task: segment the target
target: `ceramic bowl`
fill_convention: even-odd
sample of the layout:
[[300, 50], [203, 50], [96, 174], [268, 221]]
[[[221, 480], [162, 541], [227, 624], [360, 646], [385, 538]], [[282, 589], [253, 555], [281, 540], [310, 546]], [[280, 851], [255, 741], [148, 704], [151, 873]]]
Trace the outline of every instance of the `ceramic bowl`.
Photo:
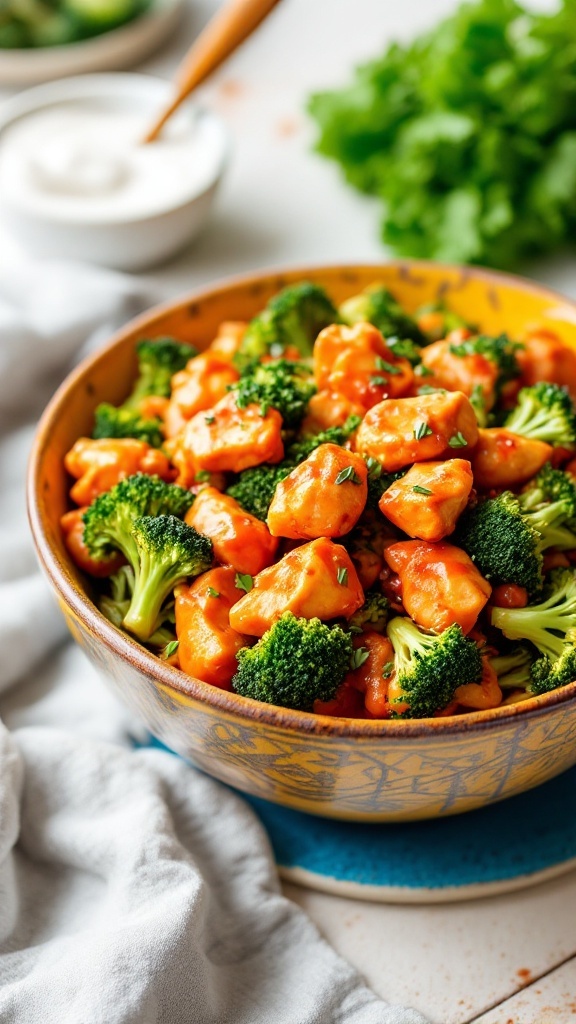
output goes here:
[[90, 600], [90, 586], [69, 558], [60, 536], [59, 518], [68, 507], [68, 481], [62, 459], [77, 437], [90, 432], [93, 410], [100, 401], [120, 402], [128, 392], [135, 372], [134, 342], [142, 336], [171, 334], [205, 348], [223, 319], [249, 319], [280, 287], [303, 278], [320, 283], [338, 302], [377, 280], [387, 285], [408, 309], [441, 298], [488, 333], [510, 332], [513, 337], [532, 322], [551, 328], [576, 347], [576, 304], [526, 280], [491, 272], [421, 263], [391, 263], [383, 265], [304, 269], [264, 273], [210, 287], [148, 313], [129, 324], [108, 345], [80, 365], [61, 386], [39, 424], [29, 471], [29, 514], [40, 561], [57, 595], [72, 633], [123, 700], [145, 721], [153, 734], [208, 773], [241, 790], [296, 809], [330, 817], [368, 821], [397, 821], [456, 814], [486, 805], [541, 784], [576, 763], [576, 683], [517, 705], [452, 717], [407, 721], [337, 719], [269, 706], [207, 685], [165, 664], [109, 623]]
[[[181, 250], [198, 235], [205, 223], [228, 160], [230, 144], [227, 128], [216, 114], [198, 109], [189, 100], [174, 117], [191, 121], [201, 118], [203, 129], [215, 151], [214, 169], [201, 188], [175, 204], [168, 204], [159, 212], [140, 216], [118, 215], [105, 220], [90, 213], [70, 215], [59, 210], [48, 213], [30, 203], [17, 205], [0, 196], [0, 213], [5, 224], [36, 257], [57, 258], [84, 261], [120, 270], [141, 270], [161, 263]], [[150, 121], [165, 106], [172, 94], [172, 83], [151, 76], [139, 74], [99, 74], [67, 78], [31, 89], [14, 97], [0, 107], [0, 145], [3, 132], [24, 116], [59, 104], [77, 100], [122, 101], [140, 112], [148, 113]]]
[[0, 85], [22, 87], [68, 76], [105, 71], [115, 71], [134, 66], [159, 48], [166, 39], [173, 33], [180, 22], [184, 0], [153, 0], [148, 10], [127, 23], [90, 38], [62, 45], [22, 49], [0, 49]]

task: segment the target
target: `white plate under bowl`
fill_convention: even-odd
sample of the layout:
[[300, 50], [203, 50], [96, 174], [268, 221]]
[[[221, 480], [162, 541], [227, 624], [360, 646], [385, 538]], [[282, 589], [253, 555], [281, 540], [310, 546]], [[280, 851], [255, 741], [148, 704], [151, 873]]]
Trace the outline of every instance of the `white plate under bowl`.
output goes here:
[[126, 24], [95, 37], [61, 46], [19, 49], [0, 49], [0, 85], [11, 86], [24, 86], [43, 82], [67, 76], [100, 71], [120, 70], [131, 67], [156, 50], [175, 29], [180, 19], [184, 0], [153, 0], [150, 9]]

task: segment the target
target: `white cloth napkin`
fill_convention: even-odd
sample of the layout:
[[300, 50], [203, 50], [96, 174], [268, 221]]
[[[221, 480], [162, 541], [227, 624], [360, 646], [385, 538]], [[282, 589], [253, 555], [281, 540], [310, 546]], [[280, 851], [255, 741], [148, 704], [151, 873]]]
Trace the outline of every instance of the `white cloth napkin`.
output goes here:
[[24, 513], [24, 471], [36, 417], [73, 360], [155, 297], [143, 285], [116, 274], [76, 266], [29, 264], [0, 272], [0, 694], [0, 869], [0, 1020], [6, 1024], [260, 1024], [426, 1024], [417, 1012], [384, 1004], [365, 985], [355, 970], [336, 955], [301, 911], [282, 896], [266, 835], [246, 802], [177, 758], [159, 751], [131, 749], [131, 737], [142, 729], [109, 693], [80, 650], [67, 641], [59, 611], [36, 567]]

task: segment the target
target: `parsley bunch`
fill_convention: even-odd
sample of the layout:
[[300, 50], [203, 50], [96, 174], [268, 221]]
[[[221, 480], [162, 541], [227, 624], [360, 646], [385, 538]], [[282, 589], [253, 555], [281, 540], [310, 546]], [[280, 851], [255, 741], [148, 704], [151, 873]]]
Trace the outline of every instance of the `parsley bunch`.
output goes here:
[[463, 4], [455, 14], [407, 46], [391, 45], [381, 58], [357, 69], [353, 82], [342, 90], [312, 95], [308, 107], [320, 130], [318, 152], [341, 163], [347, 180], [358, 189], [381, 198], [384, 209], [382, 239], [400, 255], [512, 267], [528, 255], [549, 250], [572, 238], [576, 224], [576, 20], [573, 0], [563, 0], [555, 14], [529, 13], [513, 0], [480, 0]]

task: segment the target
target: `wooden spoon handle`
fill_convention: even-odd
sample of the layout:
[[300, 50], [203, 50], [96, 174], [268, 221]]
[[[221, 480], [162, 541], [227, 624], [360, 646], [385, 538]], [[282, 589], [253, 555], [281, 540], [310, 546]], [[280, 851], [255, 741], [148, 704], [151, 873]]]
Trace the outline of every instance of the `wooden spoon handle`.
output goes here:
[[173, 99], [147, 133], [143, 141], [147, 143], [155, 140], [167, 120], [189, 94], [225, 60], [257, 27], [280, 0], [230, 0], [215, 15], [195, 41], [182, 62], [175, 75], [176, 92]]

